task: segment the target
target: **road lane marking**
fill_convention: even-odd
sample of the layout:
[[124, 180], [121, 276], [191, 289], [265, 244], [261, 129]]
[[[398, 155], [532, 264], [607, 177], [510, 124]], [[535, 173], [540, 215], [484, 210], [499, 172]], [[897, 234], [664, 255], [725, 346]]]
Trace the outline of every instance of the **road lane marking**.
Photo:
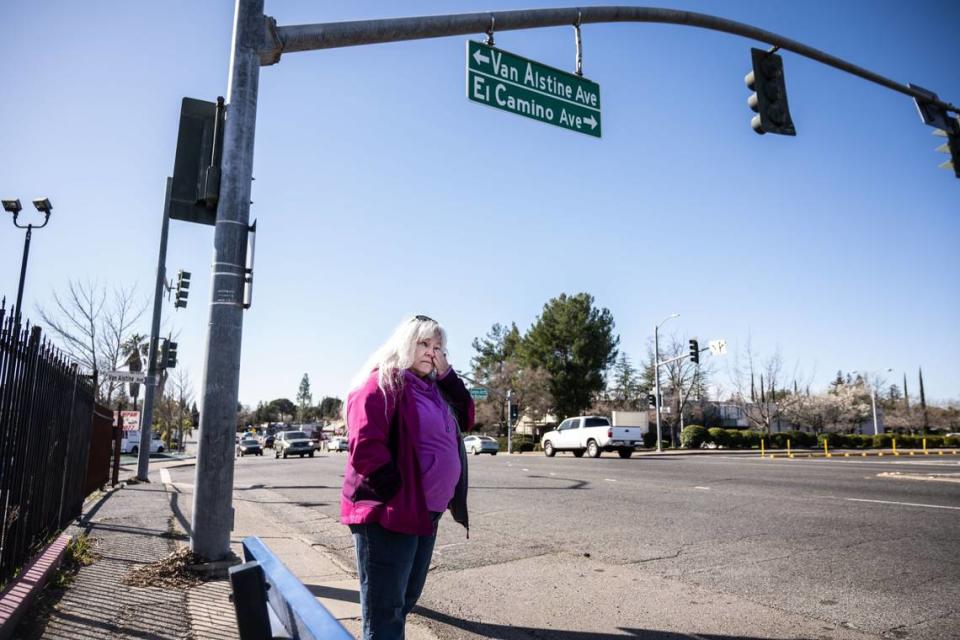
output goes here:
[[954, 510], [960, 510], [960, 507], [914, 503], [878, 500], [847, 498], [845, 500], [859, 502], [896, 505], [943, 509]]
[[702, 490], [710, 490], [710, 487], [702, 486], [696, 486], [693, 488], [697, 489]]
[[616, 479], [606, 478], [605, 477], [604, 481], [611, 482], [617, 482], [617, 480]]

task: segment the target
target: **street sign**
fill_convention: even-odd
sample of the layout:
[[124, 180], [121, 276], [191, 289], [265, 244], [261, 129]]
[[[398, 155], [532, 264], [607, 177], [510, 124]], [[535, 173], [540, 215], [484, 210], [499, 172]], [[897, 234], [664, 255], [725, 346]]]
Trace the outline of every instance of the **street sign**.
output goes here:
[[474, 400], [486, 400], [488, 397], [488, 393], [487, 389], [483, 388], [470, 388], [470, 394]]
[[115, 371], [111, 371], [104, 374], [107, 379], [131, 383], [143, 383], [145, 379], [145, 372]]
[[721, 355], [726, 354], [727, 349], [726, 346], [726, 341], [722, 339], [718, 340], [711, 340], [709, 343], [709, 348], [712, 354], [717, 355]]
[[[140, 411], [120, 411], [119, 413], [122, 420], [122, 431], [132, 431], [139, 430], [140, 426]], [[118, 412], [114, 410], [114, 424], [116, 424], [118, 416]]]
[[579, 76], [556, 69], [479, 42], [467, 41], [467, 98], [473, 101], [550, 124], [599, 138], [601, 134], [601, 120], [599, 84]]

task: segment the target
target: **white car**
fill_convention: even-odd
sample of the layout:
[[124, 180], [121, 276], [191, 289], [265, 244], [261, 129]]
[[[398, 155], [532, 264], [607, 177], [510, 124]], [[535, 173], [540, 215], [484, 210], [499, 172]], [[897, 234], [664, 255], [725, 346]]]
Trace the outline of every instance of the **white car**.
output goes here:
[[497, 440], [489, 436], [475, 435], [467, 435], [463, 441], [466, 452], [478, 455], [481, 453], [489, 453], [496, 456], [499, 450], [499, 444]]
[[326, 451], [349, 451], [348, 443], [348, 439], [345, 437], [333, 437], [326, 441]]

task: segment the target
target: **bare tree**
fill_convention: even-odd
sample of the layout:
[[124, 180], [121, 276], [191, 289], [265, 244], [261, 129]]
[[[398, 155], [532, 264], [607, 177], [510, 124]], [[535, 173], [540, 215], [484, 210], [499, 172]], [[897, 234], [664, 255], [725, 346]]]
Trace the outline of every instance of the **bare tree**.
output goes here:
[[774, 424], [779, 426], [782, 418], [798, 425], [818, 420], [804, 412], [824, 409], [818, 404], [808, 400], [809, 394], [800, 390], [809, 387], [809, 380], [802, 380], [797, 366], [791, 376], [785, 373], [783, 359], [779, 349], [767, 358], [760, 358], [752, 349], [752, 342], [748, 337], [742, 358], [739, 352], [735, 357], [732, 373], [732, 382], [734, 389], [733, 399], [752, 427], [766, 434], [770, 433]]
[[[66, 293], [52, 292], [56, 309], [50, 311], [38, 306], [40, 318], [66, 353], [85, 369], [93, 373], [100, 373], [118, 368], [126, 359], [124, 344], [133, 332], [133, 328], [143, 315], [146, 305], [135, 300], [135, 288], [116, 288], [108, 301], [107, 287], [91, 281], [82, 282], [69, 280]], [[121, 383], [100, 377], [97, 398], [109, 404]]]

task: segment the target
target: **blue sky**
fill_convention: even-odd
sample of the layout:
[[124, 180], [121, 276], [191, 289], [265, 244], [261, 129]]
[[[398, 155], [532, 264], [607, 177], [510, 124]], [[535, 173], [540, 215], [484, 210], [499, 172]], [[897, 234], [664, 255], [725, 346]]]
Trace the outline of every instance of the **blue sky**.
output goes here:
[[[355, 370], [403, 317], [426, 312], [448, 327], [453, 363], [467, 366], [471, 340], [499, 322], [529, 327], [547, 300], [562, 293], [589, 292], [613, 313], [623, 349], [636, 361], [643, 356], [655, 323], [674, 311], [682, 316], [664, 327], [679, 337], [726, 338], [731, 354], [717, 365], [718, 383], [731, 387], [725, 369], [750, 341], [761, 358], [780, 350], [787, 369], [823, 388], [836, 370], [886, 370], [891, 383], [907, 372], [914, 394], [917, 367], [923, 366], [928, 399], [959, 399], [960, 181], [941, 168], [932, 130], [921, 123], [910, 98], [790, 53], [783, 53], [795, 139], [752, 132], [743, 77], [750, 67], [750, 40], [688, 27], [648, 24], [585, 25], [583, 73], [602, 87], [603, 139], [594, 139], [469, 102], [464, 95], [464, 37], [297, 53], [261, 70], [252, 215], [259, 220], [253, 307], [245, 316], [240, 397], [245, 404], [295, 394], [303, 372], [310, 373], [315, 398], [342, 393]], [[49, 226], [34, 234], [24, 300], [31, 316], [73, 277], [138, 288], [144, 300], [152, 296], [165, 177], [172, 172], [180, 101], [185, 96], [212, 100], [226, 92], [233, 2], [102, 2], [8, 2], [0, 5], [0, 71], [6, 92], [0, 104], [0, 196], [28, 199], [46, 194], [56, 207]], [[955, 104], [960, 102], [956, 33], [960, 4], [944, 2], [659, 2], [657, 6], [699, 11], [749, 23], [814, 46], [898, 81], [928, 87]], [[167, 273], [183, 268], [195, 274], [188, 310], [164, 308], [165, 327], [180, 332], [181, 362], [200, 386], [208, 309], [213, 228], [172, 222]], [[358, 19], [567, 5], [553, 2], [268, 2], [265, 11], [283, 25]], [[497, 47], [572, 71], [575, 46], [571, 27], [497, 34]], [[23, 236], [7, 219], [0, 224], [0, 292], [15, 297]]]

